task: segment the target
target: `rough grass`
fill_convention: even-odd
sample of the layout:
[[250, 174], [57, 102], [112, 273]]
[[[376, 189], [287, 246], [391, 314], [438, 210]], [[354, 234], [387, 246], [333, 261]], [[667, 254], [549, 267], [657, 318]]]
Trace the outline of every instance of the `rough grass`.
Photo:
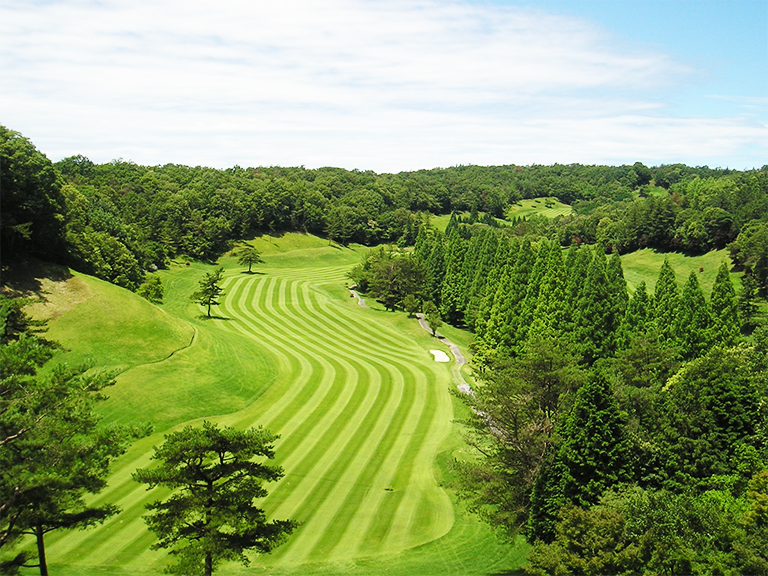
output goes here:
[[[450, 473], [448, 463], [463, 446], [453, 423], [458, 408], [449, 391], [453, 386], [449, 365], [435, 363], [428, 351], [435, 341], [404, 314], [359, 308], [344, 287], [347, 270], [359, 260], [359, 249], [330, 246], [325, 241], [294, 234], [275, 239], [261, 238], [264, 262], [250, 275], [225, 256], [225, 295], [212, 320], [203, 317], [204, 310], [188, 300], [201, 275], [214, 267], [180, 261], [160, 273], [167, 293], [161, 310], [124, 291], [82, 277], [94, 294], [52, 320], [52, 329], [76, 354], [108, 359], [124, 369], [102, 410], [111, 421], [150, 420], [158, 432], [136, 443], [114, 466], [108, 487], [95, 501], [117, 503], [123, 512], [92, 530], [52, 534], [47, 540], [52, 574], [160, 574], [169, 561], [166, 553], [149, 549], [154, 540], [141, 519], [145, 504], [164, 494], [146, 491], [131, 479], [132, 470], [150, 465], [151, 447], [162, 442], [162, 433], [204, 419], [239, 427], [262, 425], [281, 436], [277, 444], [277, 460], [287, 473], [262, 502], [270, 517], [301, 519], [303, 526], [271, 555], [254, 558], [252, 570], [275, 574], [479, 574], [507, 572], [519, 568], [526, 548], [500, 544], [487, 527], [462, 510], [441, 483]], [[124, 329], [142, 339], [178, 329], [183, 336], [160, 352], [158, 343], [139, 343], [133, 350], [127, 335], [116, 352], [110, 349], [111, 317], [123, 309], [135, 322]], [[221, 574], [252, 573], [235, 565], [222, 567]], [[99, 305], [102, 298], [114, 306]], [[79, 325], [79, 317], [92, 319]]]

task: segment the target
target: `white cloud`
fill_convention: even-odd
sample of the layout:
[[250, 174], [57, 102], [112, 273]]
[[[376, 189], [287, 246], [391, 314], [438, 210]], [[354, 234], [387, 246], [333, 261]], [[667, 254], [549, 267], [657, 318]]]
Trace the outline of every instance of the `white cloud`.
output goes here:
[[0, 5], [0, 122], [25, 134], [53, 159], [80, 152], [99, 162], [121, 157], [148, 164], [171, 162], [214, 165], [330, 165], [392, 171], [461, 163], [654, 162], [723, 163], [734, 157], [757, 166], [768, 150], [765, 124], [740, 118], [674, 118], [664, 98], [682, 81], [695, 82], [697, 72], [660, 53], [623, 47], [621, 41], [586, 21], [530, 9], [433, 0], [418, 3], [359, 0], [182, 2], [169, 0], [74, 0]]

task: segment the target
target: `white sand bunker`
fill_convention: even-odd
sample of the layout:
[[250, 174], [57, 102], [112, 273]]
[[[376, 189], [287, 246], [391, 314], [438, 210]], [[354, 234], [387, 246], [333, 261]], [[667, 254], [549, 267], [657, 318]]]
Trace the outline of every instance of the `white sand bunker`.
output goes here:
[[436, 362], [449, 362], [450, 360], [449, 356], [444, 352], [439, 350], [430, 350], [430, 353], [433, 354], [434, 358]]

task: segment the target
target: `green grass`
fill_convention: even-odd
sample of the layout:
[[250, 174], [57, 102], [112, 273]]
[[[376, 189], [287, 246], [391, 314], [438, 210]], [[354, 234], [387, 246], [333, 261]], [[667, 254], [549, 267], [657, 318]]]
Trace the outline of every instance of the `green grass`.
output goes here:
[[[359, 307], [344, 286], [347, 270], [358, 261], [362, 248], [342, 248], [310, 236], [287, 234], [279, 238], [262, 237], [254, 241], [266, 260], [249, 275], [229, 257], [223, 257], [225, 295], [212, 320], [201, 316], [203, 310], [188, 299], [208, 265], [179, 261], [160, 274], [166, 289], [165, 305], [155, 308], [131, 294], [82, 277], [93, 293], [53, 319], [50, 325], [74, 355], [103, 357], [123, 370], [102, 411], [110, 421], [153, 421], [157, 433], [136, 443], [114, 466], [108, 487], [95, 501], [116, 503], [123, 511], [103, 525], [89, 530], [54, 534], [47, 539], [49, 560], [54, 574], [159, 574], [168, 563], [167, 553], [149, 549], [154, 540], [141, 519], [145, 504], [159, 496], [130, 480], [132, 470], [150, 465], [151, 447], [162, 441], [162, 433], [204, 419], [240, 428], [260, 424], [282, 436], [276, 445], [277, 460], [287, 475], [272, 486], [262, 504], [272, 518], [298, 518], [304, 525], [272, 554], [253, 558], [256, 572], [279, 574], [474, 574], [505, 573], [520, 567], [526, 548], [501, 545], [488, 528], [463, 510], [441, 483], [450, 472], [448, 464], [463, 444], [453, 423], [457, 408], [449, 365], [435, 363], [428, 351], [436, 342], [404, 314]], [[146, 340], [167, 332], [169, 342], [161, 352], [159, 342], [139, 342], [134, 350], [112, 350], [106, 329], [123, 310], [135, 322], [124, 330]], [[252, 573], [235, 565], [222, 567], [221, 574]], [[468, 336], [457, 330], [448, 337], [463, 344]], [[114, 307], [96, 305], [114, 298]]]
[[558, 216], [571, 214], [572, 210], [571, 206], [561, 203], [555, 198], [535, 198], [521, 200], [511, 205], [507, 211], [506, 216], [507, 220], [535, 215], [543, 216], [549, 218], [554, 218]]
[[[729, 255], [726, 249], [714, 251], [698, 256], [687, 256], [680, 253], [662, 253], [648, 248], [621, 256], [624, 275], [630, 291], [634, 291], [640, 282], [645, 281], [649, 293], [653, 292], [660, 268], [665, 258], [669, 259], [670, 264], [675, 272], [678, 286], [682, 288], [691, 272], [696, 272], [699, 283], [706, 297], [708, 298], [720, 265], [723, 260], [731, 264]], [[735, 289], [739, 287], [736, 278], [741, 276], [740, 272], [731, 274]]]

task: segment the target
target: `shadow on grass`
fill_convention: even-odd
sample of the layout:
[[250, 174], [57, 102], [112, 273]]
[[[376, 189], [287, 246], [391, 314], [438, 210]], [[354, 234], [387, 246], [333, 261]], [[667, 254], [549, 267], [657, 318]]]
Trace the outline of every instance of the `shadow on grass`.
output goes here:
[[0, 284], [9, 296], [29, 298], [37, 297], [44, 301], [46, 300], [42, 282], [45, 278], [54, 282], [64, 281], [73, 277], [68, 268], [60, 265], [45, 262], [32, 257], [25, 256], [18, 258], [5, 258], [0, 267]]
[[265, 275], [265, 273], [256, 271], [244, 271], [240, 273], [242, 274], [249, 275]]
[[211, 320], [215, 320], [232, 321], [233, 319], [228, 317], [224, 317], [215, 315], [207, 316], [209, 315], [198, 315], [197, 319], [205, 321]]

